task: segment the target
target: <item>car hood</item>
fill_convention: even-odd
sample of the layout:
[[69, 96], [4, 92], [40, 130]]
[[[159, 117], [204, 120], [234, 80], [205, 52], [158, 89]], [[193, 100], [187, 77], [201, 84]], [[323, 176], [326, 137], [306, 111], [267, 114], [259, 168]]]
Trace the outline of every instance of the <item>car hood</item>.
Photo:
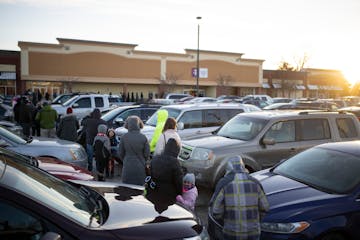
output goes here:
[[74, 142], [60, 139], [56, 138], [50, 138], [40, 137], [36, 137], [38, 138], [34, 138], [30, 143], [26, 144], [31, 147], [50, 147], [54, 146], [55, 147], [62, 147], [68, 149], [69, 147], [78, 148], [80, 147], [80, 145]]
[[211, 149], [222, 148], [224, 148], [224, 146], [228, 147], [234, 145], [238, 145], [246, 142], [241, 140], [235, 139], [227, 138], [220, 136], [213, 135], [205, 138], [202, 138], [190, 140], [186, 140], [182, 141], [183, 144], [195, 147], [200, 147], [209, 148], [210, 145], [211, 147]]
[[277, 219], [281, 220], [295, 218], [307, 212], [307, 216], [311, 219], [311, 216], [316, 214], [323, 210], [330, 215], [339, 210], [339, 207], [334, 208], [334, 207], [338, 201], [344, 202], [346, 197], [345, 195], [332, 194], [319, 190], [297, 181], [291, 179], [281, 175], [275, 174], [266, 169], [252, 174], [252, 176], [259, 180], [264, 189], [266, 195], [270, 206], [270, 211], [266, 216], [266, 218]]
[[78, 184], [85, 185], [92, 188], [103, 196], [106, 200], [109, 206], [109, 216], [105, 223], [101, 227], [107, 230], [120, 230], [126, 228], [131, 228], [135, 229], [142, 226], [142, 230], [155, 223], [163, 223], [166, 227], [166, 223], [170, 224], [176, 221], [182, 221], [185, 225], [189, 225], [191, 230], [192, 226], [197, 225], [194, 214], [177, 204], [166, 205], [159, 210], [159, 208], [155, 208], [155, 204], [144, 196], [144, 188], [140, 186], [107, 182], [85, 181], [71, 181]]
[[37, 157], [39, 164], [39, 168], [40, 168], [48, 172], [53, 175], [58, 177], [64, 180], [94, 180], [94, 175], [93, 177], [92, 173], [87, 170], [72, 164], [64, 162], [55, 158], [49, 157]]

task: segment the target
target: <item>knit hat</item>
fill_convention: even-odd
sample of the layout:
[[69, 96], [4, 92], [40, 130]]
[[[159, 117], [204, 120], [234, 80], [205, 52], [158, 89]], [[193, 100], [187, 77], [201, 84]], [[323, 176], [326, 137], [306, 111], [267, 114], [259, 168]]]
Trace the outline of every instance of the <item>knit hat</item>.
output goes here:
[[73, 111], [71, 107], [68, 107], [66, 111], [67, 114], [71, 114]]
[[107, 130], [107, 126], [105, 124], [102, 124], [98, 125], [98, 133], [102, 133], [106, 134]]
[[183, 178], [183, 182], [186, 182], [184, 181], [188, 182], [193, 183], [191, 184], [195, 185], [195, 175], [192, 173], [187, 173]]

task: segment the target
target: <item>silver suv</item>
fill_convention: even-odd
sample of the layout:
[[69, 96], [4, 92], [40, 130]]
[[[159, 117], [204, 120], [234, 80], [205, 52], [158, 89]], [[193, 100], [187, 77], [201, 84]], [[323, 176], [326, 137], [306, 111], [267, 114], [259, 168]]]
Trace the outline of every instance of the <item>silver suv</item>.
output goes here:
[[[188, 139], [197, 138], [210, 133], [214, 131], [234, 116], [240, 113], [254, 111], [261, 111], [260, 109], [253, 106], [249, 106], [244, 104], [222, 104], [212, 103], [210, 104], [189, 104], [169, 105], [161, 107], [160, 109], [164, 109], [168, 111], [168, 116], [176, 119], [178, 124], [178, 133], [182, 139]], [[157, 121], [157, 113], [155, 112], [145, 124], [145, 125], [141, 132], [146, 135], [149, 140], [151, 139], [155, 129]], [[115, 129], [117, 136], [121, 138], [127, 131], [124, 127]]]
[[353, 114], [341, 112], [307, 111], [279, 111], [271, 112], [265, 111], [240, 114], [230, 120], [216, 132], [213, 136], [192, 140], [182, 141], [182, 148], [179, 157], [180, 164], [190, 172], [194, 172], [198, 183], [205, 186], [214, 187], [217, 182], [225, 173], [225, 168], [227, 160], [231, 157], [238, 155], [242, 156], [248, 170], [252, 172], [273, 166], [280, 161], [308, 148], [322, 143], [331, 142], [346, 141], [360, 139], [360, 130], [358, 121]]

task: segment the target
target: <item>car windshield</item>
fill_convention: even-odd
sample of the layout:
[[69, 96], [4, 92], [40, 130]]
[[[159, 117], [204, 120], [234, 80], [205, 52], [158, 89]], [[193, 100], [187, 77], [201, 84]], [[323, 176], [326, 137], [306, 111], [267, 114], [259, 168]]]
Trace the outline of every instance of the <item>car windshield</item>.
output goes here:
[[73, 186], [51, 175], [46, 173], [35, 167], [23, 163], [25, 162], [11, 160], [13, 159], [8, 156], [1, 154], [0, 167], [0, 184], [23, 194], [45, 206], [85, 226], [97, 227], [100, 225], [95, 221], [90, 220], [96, 206], [89, 195], [84, 193], [84, 191]]
[[349, 192], [360, 183], [360, 165], [359, 156], [355, 156], [344, 152], [319, 147], [309, 149], [292, 157], [278, 166], [273, 171], [274, 173], [282, 175], [326, 192], [342, 194]]
[[[167, 110], [168, 112], [168, 117], [172, 117], [176, 119], [177, 119], [179, 115], [181, 112], [182, 111], [178, 109], [168, 108], [162, 108], [160, 109]], [[157, 120], [157, 112], [155, 112], [146, 122], [147, 125], [156, 126]]]
[[9, 131], [6, 129], [2, 127], [0, 127], [0, 138], [7, 141], [10, 141], [17, 144], [25, 144], [28, 142], [22, 138], [14, 133]]
[[220, 128], [217, 134], [219, 136], [236, 139], [248, 141], [256, 137], [264, 127], [268, 121], [269, 120], [240, 116], [242, 115], [238, 115], [227, 122], [224, 126]]
[[[104, 121], [109, 121], [111, 120], [123, 111], [129, 108], [130, 107], [118, 107], [118, 108], [111, 110], [103, 115], [102, 114], [101, 119], [106, 120]], [[126, 120], [125, 118], [124, 120]]]
[[76, 99], [80, 97], [78, 96], [74, 96], [70, 98], [61, 105], [66, 106], [70, 106], [75, 100]]

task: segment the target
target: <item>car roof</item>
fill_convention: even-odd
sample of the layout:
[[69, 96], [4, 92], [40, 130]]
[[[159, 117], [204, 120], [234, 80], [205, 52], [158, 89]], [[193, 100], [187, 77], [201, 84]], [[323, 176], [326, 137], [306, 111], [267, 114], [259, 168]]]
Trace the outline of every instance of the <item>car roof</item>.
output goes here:
[[303, 117], [297, 117], [300, 116], [327, 116], [343, 114], [344, 115], [353, 115], [353, 114], [341, 111], [329, 111], [323, 110], [325, 111], [317, 110], [274, 110], [272, 111], [262, 111], [254, 112], [242, 113], [241, 116], [248, 116], [265, 119], [269, 119], [296, 118], [305, 118]]
[[355, 140], [353, 141], [348, 141], [338, 142], [326, 143], [316, 146], [318, 148], [323, 148], [330, 149], [336, 151], [348, 153], [355, 155], [360, 157], [360, 140]]
[[203, 109], [222, 108], [240, 108], [244, 109], [248, 107], [242, 104], [232, 103], [202, 103], [200, 104], [174, 104], [161, 107], [162, 108], [169, 108], [181, 110], [185, 110], [189, 109], [194, 110], [199, 109]]

